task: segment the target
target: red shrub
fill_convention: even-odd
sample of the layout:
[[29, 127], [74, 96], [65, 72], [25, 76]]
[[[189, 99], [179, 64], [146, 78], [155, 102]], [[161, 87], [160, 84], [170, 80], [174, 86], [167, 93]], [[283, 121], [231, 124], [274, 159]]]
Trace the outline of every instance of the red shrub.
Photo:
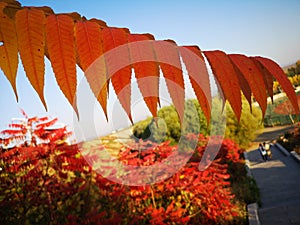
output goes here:
[[[225, 140], [216, 160], [204, 171], [198, 171], [198, 160], [192, 160], [166, 180], [155, 184], [134, 187], [115, 183], [93, 171], [91, 165], [100, 161], [98, 154], [106, 148], [102, 146], [90, 146], [90, 155], [81, 156], [79, 149], [84, 146], [66, 146], [46, 145], [42, 147], [14, 148], [0, 155], [0, 201], [0, 224], [15, 224], [21, 222], [32, 224], [57, 224], [173, 224], [221, 224], [232, 220], [237, 214], [238, 209], [233, 203], [233, 195], [230, 190], [229, 176], [226, 162], [230, 161], [233, 163], [239, 160], [238, 155], [238, 147], [231, 141]], [[118, 160], [127, 165], [150, 166], [170, 158], [172, 164], [180, 166], [180, 157], [183, 152], [171, 157], [170, 156], [179, 149], [175, 146], [170, 146], [169, 143], [155, 144], [140, 142], [121, 149]], [[201, 135], [198, 140], [198, 146], [193, 157], [201, 158], [208, 139]], [[116, 174], [116, 168], [104, 164], [111, 161], [102, 159], [102, 163], [108, 174]], [[136, 179], [142, 179], [142, 174], [130, 174]], [[157, 171], [153, 171], [153, 176], [158, 177]], [[162, 169], [168, 170], [168, 166]], [[169, 173], [175, 172], [170, 169]]]

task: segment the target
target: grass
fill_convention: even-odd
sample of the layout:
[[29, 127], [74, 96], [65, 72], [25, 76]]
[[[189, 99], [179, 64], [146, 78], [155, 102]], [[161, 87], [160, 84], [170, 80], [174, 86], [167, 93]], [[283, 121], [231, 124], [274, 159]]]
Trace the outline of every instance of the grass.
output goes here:
[[237, 198], [238, 199], [243, 201], [247, 204], [255, 203], [256, 202], [260, 203], [260, 194], [259, 189], [254, 178], [247, 176], [247, 172], [245, 168], [245, 164], [243, 163], [235, 163], [237, 164], [230, 165], [229, 168], [229, 172], [231, 175], [231, 182], [233, 191]]
[[236, 224], [248, 224], [247, 209], [247, 205], [253, 203], [257, 202], [260, 207], [261, 205], [260, 192], [258, 187], [254, 178], [247, 176], [247, 172], [245, 168], [245, 162], [240, 162], [242, 163], [229, 164], [228, 172], [229, 172], [231, 176], [230, 179], [232, 192], [235, 196], [235, 201], [238, 202], [239, 207], [240, 205], [240, 210], [244, 212], [243, 216], [243, 220], [239, 221], [236, 221]]

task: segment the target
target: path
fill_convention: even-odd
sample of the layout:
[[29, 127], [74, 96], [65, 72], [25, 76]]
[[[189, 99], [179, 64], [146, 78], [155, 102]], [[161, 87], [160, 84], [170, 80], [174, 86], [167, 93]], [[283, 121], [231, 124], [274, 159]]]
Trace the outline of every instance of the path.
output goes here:
[[[293, 225], [297, 224], [300, 225], [300, 163], [298, 162], [290, 156], [286, 156], [278, 149], [274, 146], [271, 147], [273, 157], [270, 161], [264, 162], [256, 149], [256, 145], [252, 149], [248, 150], [247, 154], [250, 161], [250, 170], [255, 179], [260, 190], [262, 205], [258, 210], [259, 218], [262, 225]], [[264, 134], [260, 135], [256, 140], [256, 142], [267, 141], [274, 139], [288, 129], [287, 127], [278, 129], [274, 128], [265, 130]]]
[[[270, 127], [264, 128], [264, 132], [257, 137], [254, 141], [256, 143], [267, 141], [269, 141], [277, 139], [280, 135], [284, 135], [284, 133], [288, 131], [293, 129], [293, 126], [289, 125], [288, 126], [284, 126]], [[256, 147], [256, 146], [257, 145], [253, 146]]]

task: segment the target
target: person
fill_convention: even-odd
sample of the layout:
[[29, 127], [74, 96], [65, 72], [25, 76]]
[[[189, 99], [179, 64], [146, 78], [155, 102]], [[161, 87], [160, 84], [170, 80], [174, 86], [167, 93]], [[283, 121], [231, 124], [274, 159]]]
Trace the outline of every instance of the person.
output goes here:
[[267, 154], [266, 155], [268, 160], [270, 160], [272, 158], [272, 154], [270, 146], [270, 144], [268, 143], [263, 142], [263, 146], [266, 151]]
[[267, 161], [267, 153], [263, 145], [263, 143], [262, 145], [260, 142], [259, 147], [258, 149], [260, 153], [263, 160], [266, 161]]

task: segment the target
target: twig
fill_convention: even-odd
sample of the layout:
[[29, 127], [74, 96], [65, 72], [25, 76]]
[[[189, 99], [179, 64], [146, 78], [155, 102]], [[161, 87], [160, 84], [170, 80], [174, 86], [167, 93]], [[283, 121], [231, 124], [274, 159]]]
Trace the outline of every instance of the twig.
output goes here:
[[154, 194], [152, 187], [153, 186], [150, 186], [151, 194], [152, 199], [155, 210], [156, 208], [156, 204]]

